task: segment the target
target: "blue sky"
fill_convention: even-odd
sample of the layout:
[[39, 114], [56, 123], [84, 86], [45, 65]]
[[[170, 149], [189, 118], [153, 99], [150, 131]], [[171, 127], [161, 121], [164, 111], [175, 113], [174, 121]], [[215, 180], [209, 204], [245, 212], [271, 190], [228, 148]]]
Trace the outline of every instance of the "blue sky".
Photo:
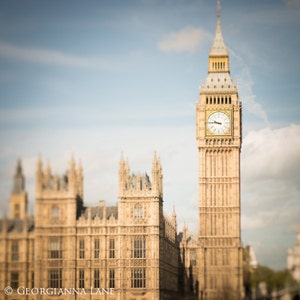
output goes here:
[[[197, 230], [197, 152], [195, 136], [195, 103], [198, 98], [200, 83], [206, 79], [208, 52], [214, 35], [216, 22], [216, 1], [199, 0], [71, 1], [13, 1], [0, 1], [0, 213], [8, 213], [8, 201], [17, 159], [22, 158], [30, 204], [30, 211], [34, 212], [34, 178], [37, 159], [41, 156], [45, 164], [50, 163], [54, 173], [62, 174], [68, 167], [71, 155], [82, 162], [84, 173], [84, 200], [87, 205], [95, 205], [101, 198], [111, 205], [117, 203], [117, 181], [118, 163], [122, 152], [128, 158], [132, 171], [150, 171], [154, 150], [160, 156], [164, 174], [164, 206], [167, 214], [171, 214], [174, 205], [178, 214], [179, 230], [186, 223], [192, 232]], [[231, 74], [238, 84], [243, 107], [242, 190], [242, 243], [253, 245], [259, 262], [277, 268], [285, 268], [287, 248], [294, 246], [297, 227], [300, 222], [300, 108], [299, 61], [300, 0], [258, 0], [254, 1], [222, 0], [222, 34], [230, 51]]]

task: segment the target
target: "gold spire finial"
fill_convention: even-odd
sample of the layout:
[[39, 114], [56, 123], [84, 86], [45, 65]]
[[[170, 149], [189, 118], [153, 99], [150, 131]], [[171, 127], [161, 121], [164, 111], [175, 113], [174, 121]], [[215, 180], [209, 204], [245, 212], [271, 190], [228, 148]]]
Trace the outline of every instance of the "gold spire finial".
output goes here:
[[220, 1], [217, 1], [217, 17], [220, 18], [221, 14], [221, 6]]

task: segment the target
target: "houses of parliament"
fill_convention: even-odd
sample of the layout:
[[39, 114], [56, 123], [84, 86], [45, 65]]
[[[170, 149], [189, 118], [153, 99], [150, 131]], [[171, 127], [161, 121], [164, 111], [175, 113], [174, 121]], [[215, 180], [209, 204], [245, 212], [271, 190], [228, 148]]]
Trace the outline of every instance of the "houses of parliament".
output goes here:
[[221, 30], [220, 7], [218, 2], [216, 29], [214, 40], [209, 52], [206, 82], [200, 88], [199, 98], [196, 104], [196, 137], [198, 153], [198, 194], [198, 233], [190, 233], [186, 227], [178, 231], [176, 213], [166, 217], [163, 208], [163, 173], [160, 159], [154, 154], [151, 174], [132, 173], [127, 161], [121, 156], [118, 175], [118, 200], [116, 206], [109, 206], [103, 200], [95, 207], [85, 206], [83, 191], [83, 167], [71, 159], [67, 173], [60, 176], [53, 175], [50, 167], [38, 159], [36, 170], [35, 213], [32, 217], [27, 212], [28, 203], [24, 175], [21, 162], [17, 163], [10, 200], [10, 214], [0, 219], [0, 299], [58, 300], [62, 299], [152, 300], [199, 299], [208, 300], [243, 299], [241, 226], [240, 221], [240, 164], [241, 138], [241, 107], [237, 87], [233, 82], [230, 74], [229, 55]]

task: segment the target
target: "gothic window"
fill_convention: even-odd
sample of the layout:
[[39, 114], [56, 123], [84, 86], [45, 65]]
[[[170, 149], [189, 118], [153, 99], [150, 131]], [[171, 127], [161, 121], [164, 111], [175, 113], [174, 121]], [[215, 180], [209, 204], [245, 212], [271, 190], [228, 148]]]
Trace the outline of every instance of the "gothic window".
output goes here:
[[19, 244], [17, 240], [13, 240], [11, 246], [11, 260], [14, 261], [18, 261], [19, 259]]
[[56, 205], [55, 204], [52, 208], [52, 219], [58, 219], [60, 215], [60, 210], [58, 206]]
[[138, 238], [134, 238], [134, 240], [132, 242], [132, 258], [146, 258], [146, 241], [144, 237], [140, 237]]
[[143, 210], [142, 205], [138, 204], [136, 206], [135, 204], [134, 211], [134, 219], [139, 220], [141, 220], [143, 217]]
[[52, 269], [48, 271], [48, 287], [53, 288], [62, 288], [62, 270], [60, 269]]
[[145, 268], [142, 268], [138, 269], [132, 269], [131, 272], [131, 288], [145, 288], [146, 286], [146, 272]]
[[109, 272], [109, 288], [115, 288], [115, 271], [114, 269], [110, 269]]
[[10, 284], [13, 289], [17, 289], [19, 285], [19, 273], [17, 272], [11, 272], [11, 282]]
[[97, 240], [94, 240], [94, 258], [100, 258], [100, 243], [99, 239], [95, 239]]
[[115, 241], [114, 239], [110, 239], [109, 242], [109, 258], [115, 258]]
[[84, 239], [80, 239], [79, 242], [79, 258], [81, 259], [85, 258], [85, 248]]
[[79, 278], [78, 287], [80, 288], [84, 288], [85, 283], [84, 280], [84, 270], [80, 269], [82, 270], [79, 270]]
[[95, 269], [94, 272], [94, 288], [100, 288], [100, 271], [99, 269]]
[[196, 260], [197, 262], [196, 257], [196, 249], [191, 249], [190, 252], [190, 265], [192, 266], [196, 266]]
[[58, 259], [62, 258], [62, 247], [61, 238], [59, 237], [51, 237], [49, 241], [49, 250], [48, 257], [51, 259]]

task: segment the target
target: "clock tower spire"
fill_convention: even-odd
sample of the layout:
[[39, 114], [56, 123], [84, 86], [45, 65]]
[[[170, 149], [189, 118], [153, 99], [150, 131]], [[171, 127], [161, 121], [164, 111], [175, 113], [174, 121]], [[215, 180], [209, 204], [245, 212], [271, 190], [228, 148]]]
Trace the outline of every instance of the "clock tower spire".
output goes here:
[[237, 86], [233, 83], [230, 73], [229, 52], [222, 35], [221, 24], [220, 2], [218, 0], [216, 32], [213, 43], [209, 52], [208, 63], [208, 71], [205, 83], [200, 88], [199, 100], [196, 105], [196, 133], [198, 152], [199, 174], [198, 178], [199, 220], [199, 250], [198, 254], [199, 268], [199, 291], [200, 299], [214, 300], [219, 299], [242, 299], [242, 252], [240, 230], [240, 162], [241, 140], [241, 103], [239, 99]]

